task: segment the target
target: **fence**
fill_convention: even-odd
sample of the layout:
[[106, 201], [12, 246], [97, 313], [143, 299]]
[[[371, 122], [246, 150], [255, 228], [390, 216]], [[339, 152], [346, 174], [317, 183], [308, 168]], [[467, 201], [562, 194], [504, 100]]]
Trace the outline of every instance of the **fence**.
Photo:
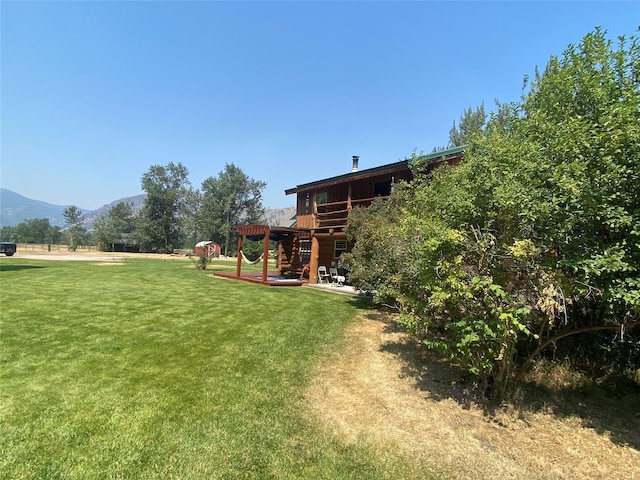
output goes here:
[[[27, 243], [17, 243], [17, 252], [47, 252], [68, 251], [69, 249], [68, 245], [37, 244]], [[97, 246], [77, 246], [75, 252], [84, 252], [97, 251]]]

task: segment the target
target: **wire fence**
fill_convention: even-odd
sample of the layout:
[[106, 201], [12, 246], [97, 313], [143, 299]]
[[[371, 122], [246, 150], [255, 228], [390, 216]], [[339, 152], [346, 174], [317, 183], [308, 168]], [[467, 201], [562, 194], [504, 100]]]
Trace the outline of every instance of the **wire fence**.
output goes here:
[[[50, 252], [69, 251], [69, 246], [67, 245], [43, 244], [23, 243], [16, 244], [18, 252]], [[77, 246], [75, 250], [77, 252], [83, 252], [98, 251], [96, 246], [89, 245], [91, 246]]]

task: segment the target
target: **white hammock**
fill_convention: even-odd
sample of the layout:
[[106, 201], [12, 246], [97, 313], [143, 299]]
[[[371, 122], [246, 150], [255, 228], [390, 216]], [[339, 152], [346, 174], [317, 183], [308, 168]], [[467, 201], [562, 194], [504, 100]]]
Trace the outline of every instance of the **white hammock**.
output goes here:
[[255, 260], [254, 261], [250, 261], [244, 254], [242, 250], [240, 250], [240, 252], [245, 263], [251, 265], [255, 264], [259, 262], [263, 259], [264, 253], [264, 252]]

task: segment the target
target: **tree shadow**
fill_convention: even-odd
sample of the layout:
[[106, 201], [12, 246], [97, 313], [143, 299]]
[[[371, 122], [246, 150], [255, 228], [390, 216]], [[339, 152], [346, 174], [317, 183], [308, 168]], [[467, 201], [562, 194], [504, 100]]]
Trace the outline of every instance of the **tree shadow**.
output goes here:
[[0, 263], [0, 272], [18, 271], [25, 270], [36, 269], [47, 268], [47, 267], [35, 265], [30, 265], [10, 264]]
[[366, 318], [384, 323], [383, 331], [394, 339], [380, 346], [380, 351], [393, 354], [401, 360], [402, 375], [412, 379], [416, 388], [435, 401], [453, 400], [464, 408], [481, 407], [486, 417], [495, 417], [509, 408], [511, 415], [514, 410], [525, 422], [528, 413], [545, 413], [559, 419], [579, 419], [583, 427], [594, 429], [599, 435], [607, 435], [615, 444], [640, 450], [640, 387], [627, 385], [626, 389], [614, 389], [592, 382], [579, 386], [550, 386], [532, 381], [522, 382], [513, 388], [514, 398], [510, 404], [500, 403], [483, 396], [470, 375], [461, 368], [451, 365], [447, 359], [428, 349], [416, 339], [407, 335], [405, 329], [389, 315], [381, 313], [369, 313]]

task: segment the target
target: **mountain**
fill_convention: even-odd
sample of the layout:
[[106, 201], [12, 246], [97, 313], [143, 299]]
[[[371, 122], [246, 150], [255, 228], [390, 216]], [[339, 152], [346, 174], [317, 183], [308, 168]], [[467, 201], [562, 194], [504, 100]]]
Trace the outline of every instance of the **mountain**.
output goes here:
[[99, 216], [107, 214], [109, 210], [119, 203], [124, 203], [132, 205], [132, 210], [137, 211], [142, 208], [146, 194], [140, 194], [135, 196], [127, 197], [116, 200], [97, 209], [86, 214], [85, 227], [90, 230], [93, 226], [93, 223]]
[[294, 218], [296, 211], [295, 207], [284, 207], [286, 208], [265, 209], [265, 224], [272, 226], [280, 226], [289, 227], [293, 224], [295, 220]]
[[[30, 199], [5, 188], [0, 188], [0, 226], [14, 226], [26, 220], [41, 218], [48, 218], [50, 225], [62, 228], [66, 227], [63, 211], [69, 206], [54, 205], [42, 201]], [[96, 218], [107, 213], [112, 207], [121, 202], [132, 204], [134, 212], [138, 210], [143, 206], [145, 194], [118, 199], [95, 210], [80, 209], [86, 217], [84, 224], [87, 229], [91, 229]], [[266, 224], [277, 226], [290, 226], [293, 222], [292, 218], [295, 214], [295, 207], [287, 207], [285, 208], [265, 209]]]
[[[52, 226], [57, 226], [63, 228], [65, 224], [63, 213], [68, 206], [54, 205], [42, 201], [30, 199], [12, 191], [4, 188], [0, 188], [0, 226], [14, 226], [28, 219], [47, 218]], [[80, 208], [83, 214], [88, 214], [90, 210]]]

